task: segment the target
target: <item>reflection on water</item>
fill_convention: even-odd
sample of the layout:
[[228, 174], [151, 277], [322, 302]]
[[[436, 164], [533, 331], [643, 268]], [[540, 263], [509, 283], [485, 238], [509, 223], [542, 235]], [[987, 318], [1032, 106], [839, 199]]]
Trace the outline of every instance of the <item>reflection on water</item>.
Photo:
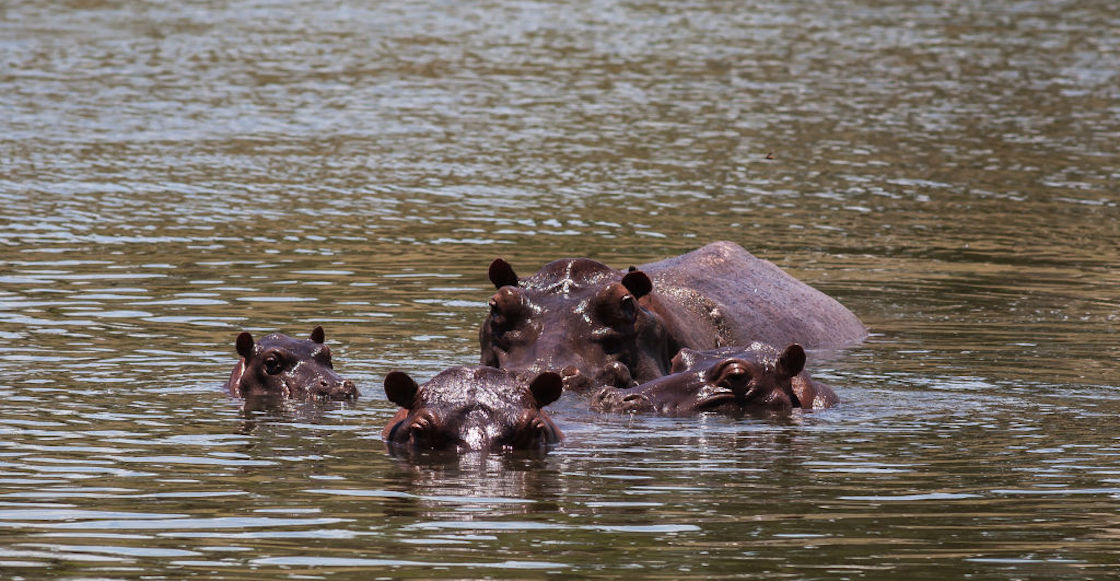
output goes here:
[[[1110, 2], [896, 3], [708, 2], [327, 3], [74, 1], [64, 6], [16, 0], [0, 8], [0, 391], [0, 570], [10, 577], [355, 576], [446, 577], [649, 576], [1078, 578], [1110, 576], [1120, 560], [1120, 444], [1112, 420], [1120, 411], [1118, 225], [1117, 8]], [[622, 268], [675, 255], [719, 239], [730, 239], [844, 301], [874, 330], [866, 345], [842, 354], [810, 353], [813, 376], [837, 386], [842, 406], [781, 421], [654, 418], [592, 414], [575, 398], [552, 406], [568, 441], [542, 458], [484, 455], [437, 461], [393, 458], [378, 431], [395, 410], [382, 396], [381, 378], [394, 368], [427, 378], [445, 367], [477, 361], [477, 330], [489, 291], [484, 268], [497, 255], [530, 269], [562, 255], [590, 256]], [[356, 380], [364, 396], [355, 403], [245, 409], [222, 393], [238, 331], [300, 333], [324, 324], [341, 373]]]

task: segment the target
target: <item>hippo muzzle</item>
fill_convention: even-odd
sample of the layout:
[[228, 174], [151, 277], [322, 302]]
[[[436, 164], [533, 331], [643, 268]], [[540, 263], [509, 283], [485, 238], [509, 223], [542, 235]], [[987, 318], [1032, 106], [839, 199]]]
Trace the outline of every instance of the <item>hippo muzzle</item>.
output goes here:
[[337, 401], [348, 401], [357, 399], [359, 393], [354, 383], [350, 380], [343, 379], [337, 376], [332, 379], [320, 379], [317, 385], [312, 386], [309, 390], [309, 396], [313, 398]]

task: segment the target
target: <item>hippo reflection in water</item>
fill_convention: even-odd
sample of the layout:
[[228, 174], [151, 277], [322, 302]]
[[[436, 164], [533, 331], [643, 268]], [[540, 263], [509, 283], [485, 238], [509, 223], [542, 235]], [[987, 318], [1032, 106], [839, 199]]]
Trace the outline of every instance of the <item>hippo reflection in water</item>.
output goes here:
[[682, 350], [673, 360], [672, 373], [634, 388], [624, 389], [606, 387], [593, 394], [591, 408], [598, 411], [615, 412], [649, 412], [667, 415], [689, 415], [707, 411], [732, 415], [782, 413], [796, 408], [817, 409], [830, 407], [839, 401], [830, 387], [811, 378], [803, 370], [806, 359], [805, 351], [798, 345], [794, 344], [781, 351], [767, 345], [756, 343], [747, 348], [731, 347], [706, 351]]
[[402, 446], [415, 450], [451, 450], [456, 451], [513, 449], [522, 450], [546, 450], [548, 446], [561, 440], [564, 436], [542, 408], [560, 397], [562, 390], [562, 380], [558, 374], [550, 372], [541, 373], [528, 382], [512, 372], [489, 367], [454, 367], [443, 371], [421, 386], [405, 373], [396, 371], [387, 374], [384, 384], [387, 398], [402, 407], [383, 430], [382, 437], [388, 444]]
[[316, 326], [307, 339], [296, 339], [280, 333], [267, 334], [256, 343], [249, 332], [242, 332], [236, 339], [236, 349], [241, 358], [235, 367], [226, 386], [231, 396], [244, 398], [277, 397], [299, 399], [351, 400], [360, 395], [352, 381], [344, 379], [334, 371], [330, 348], [325, 343], [325, 334], [321, 326]]
[[625, 388], [668, 374], [672, 358], [681, 348], [706, 349], [757, 342], [775, 345], [801, 344], [807, 348], [840, 348], [858, 344], [866, 335], [866, 329], [856, 316], [837, 301], [799, 281], [768, 261], [759, 259], [731, 242], [716, 242], [682, 256], [653, 263], [624, 272], [587, 258], [561, 259], [545, 265], [539, 272], [522, 280], [502, 258], [490, 265], [489, 278], [498, 290], [489, 301], [490, 311], [480, 330], [481, 364], [530, 373], [552, 370], [561, 371], [567, 389], [582, 391], [602, 385]]

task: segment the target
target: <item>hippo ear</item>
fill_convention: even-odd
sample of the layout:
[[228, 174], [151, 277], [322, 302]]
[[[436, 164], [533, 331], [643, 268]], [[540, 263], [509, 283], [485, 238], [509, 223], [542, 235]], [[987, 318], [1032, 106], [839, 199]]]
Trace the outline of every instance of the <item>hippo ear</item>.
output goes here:
[[499, 289], [504, 286], [513, 286], [515, 287], [519, 285], [519, 279], [510, 264], [501, 258], [497, 258], [490, 264], [488, 272], [490, 281]]
[[241, 332], [236, 339], [236, 350], [239, 355], [247, 360], [253, 353], [254, 341], [250, 332]]
[[792, 377], [800, 373], [804, 368], [806, 360], [806, 354], [803, 348], [797, 344], [792, 344], [780, 355], [777, 365], [777, 371], [784, 377]]
[[694, 365], [695, 361], [698, 357], [699, 353], [691, 349], [685, 348], [680, 348], [670, 361], [671, 365], [670, 369], [670, 373], [677, 373], [685, 370]]
[[653, 285], [651, 279], [643, 272], [639, 270], [629, 271], [623, 278], [621, 282], [635, 298], [640, 298], [648, 294], [652, 291]]
[[543, 372], [533, 379], [530, 385], [530, 390], [536, 402], [538, 407], [543, 407], [559, 399], [562, 393], [563, 385], [563, 381], [560, 375], [554, 372]]
[[387, 397], [389, 400], [404, 408], [409, 408], [415, 400], [416, 395], [419, 388], [415, 381], [406, 373], [398, 371], [393, 371], [386, 375], [384, 382], [384, 386]]
[[322, 326], [316, 326], [312, 331], [309, 337], [312, 342], [320, 344], [324, 343], [325, 339], [325, 333]]

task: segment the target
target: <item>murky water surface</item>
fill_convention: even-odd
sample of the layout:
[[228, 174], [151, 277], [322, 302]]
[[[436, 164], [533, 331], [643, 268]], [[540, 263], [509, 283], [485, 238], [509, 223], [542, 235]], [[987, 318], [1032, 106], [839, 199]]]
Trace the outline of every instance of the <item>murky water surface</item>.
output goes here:
[[[987, 579], [1111, 577], [1120, 565], [1120, 107], [1120, 5], [1110, 1], [920, 2], [916, 1], [474, 2], [6, 0], [0, 10], [0, 575], [6, 578], [537, 577], [967, 578]], [[543, 458], [486, 455], [448, 462], [399, 460], [385, 452], [378, 431], [394, 410], [379, 387], [387, 370], [403, 369], [422, 379], [477, 358], [477, 328], [489, 297], [486, 264], [503, 255], [525, 275], [555, 257], [588, 255], [620, 267], [672, 256], [721, 238], [734, 241], [845, 302], [875, 331], [865, 345], [836, 357], [811, 356], [811, 370], [837, 387], [842, 406], [781, 421], [628, 417], [592, 414], [577, 397], [553, 406], [568, 441]], [[237, 331], [303, 333], [324, 324], [341, 369], [365, 394], [355, 405], [307, 405], [272, 413], [245, 413], [219, 389], [233, 365]]]

